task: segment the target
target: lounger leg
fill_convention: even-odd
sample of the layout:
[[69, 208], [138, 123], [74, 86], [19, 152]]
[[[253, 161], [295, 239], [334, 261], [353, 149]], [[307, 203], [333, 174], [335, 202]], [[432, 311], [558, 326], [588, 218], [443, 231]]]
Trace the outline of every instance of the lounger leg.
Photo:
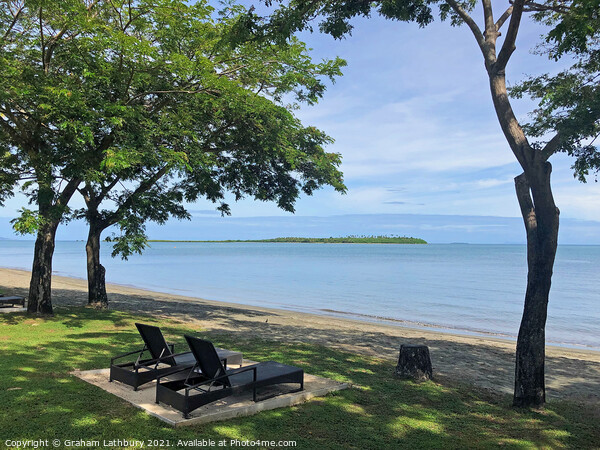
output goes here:
[[304, 379], [303, 379], [299, 382], [300, 386], [298, 389], [295, 390], [290, 392], [299, 392], [304, 390]]
[[257, 400], [257, 393], [256, 386], [254, 386], [253, 389], [253, 401], [256, 402]]
[[189, 391], [187, 387], [185, 390], [185, 396], [183, 412], [183, 418], [185, 419], [189, 419], [189, 403], [188, 405], [189, 399]]

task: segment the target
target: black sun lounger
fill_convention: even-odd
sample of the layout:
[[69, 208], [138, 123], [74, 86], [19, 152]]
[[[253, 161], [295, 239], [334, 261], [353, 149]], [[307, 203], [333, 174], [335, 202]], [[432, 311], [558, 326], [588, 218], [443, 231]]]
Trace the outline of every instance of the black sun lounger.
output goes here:
[[0, 296], [0, 307], [4, 307], [9, 305], [13, 306], [17, 305], [24, 306], [25, 302], [25, 301], [24, 297], [14, 296], [2, 296], [4, 295]]
[[[133, 387], [135, 391], [142, 385], [165, 375], [187, 368], [191, 368], [195, 363], [195, 358], [189, 351], [184, 353], [175, 353], [174, 344], [167, 343], [159, 327], [143, 324], [135, 323], [145, 346], [140, 350], [125, 353], [111, 358], [109, 381], [119, 381]], [[242, 353], [218, 348], [218, 357], [224, 362], [225, 366], [234, 364], [242, 366]], [[117, 363], [116, 361], [123, 358], [138, 354], [136, 361]], [[150, 354], [145, 356], [146, 352]]]
[[183, 413], [184, 418], [189, 418], [189, 413], [202, 406], [220, 399], [250, 391], [253, 391], [253, 401], [257, 402], [257, 389], [263, 387], [286, 383], [297, 383], [301, 386], [294, 392], [303, 390], [304, 378], [304, 373], [302, 369], [272, 361], [258, 363], [237, 369], [227, 369], [222, 364], [216, 349], [211, 342], [186, 335], [185, 337], [197, 363], [192, 368], [181, 371], [177, 374], [157, 378], [156, 403], [163, 403], [169, 405]]

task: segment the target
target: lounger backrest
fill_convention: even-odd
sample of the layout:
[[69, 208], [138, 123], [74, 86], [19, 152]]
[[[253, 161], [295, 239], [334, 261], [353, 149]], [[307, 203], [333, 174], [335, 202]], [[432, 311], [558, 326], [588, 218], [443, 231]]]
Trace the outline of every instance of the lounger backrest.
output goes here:
[[[225, 374], [226, 372], [213, 344], [209, 341], [185, 335], [185, 338], [188, 343], [189, 347], [197, 362], [200, 369], [204, 375], [211, 379]], [[219, 381], [226, 386], [231, 386], [229, 379], [226, 377]]]
[[[139, 323], [135, 323], [136, 326], [153, 359], [161, 358], [172, 354], [172, 353], [159, 327]], [[161, 361], [172, 366], [177, 364], [174, 358], [166, 358]]]

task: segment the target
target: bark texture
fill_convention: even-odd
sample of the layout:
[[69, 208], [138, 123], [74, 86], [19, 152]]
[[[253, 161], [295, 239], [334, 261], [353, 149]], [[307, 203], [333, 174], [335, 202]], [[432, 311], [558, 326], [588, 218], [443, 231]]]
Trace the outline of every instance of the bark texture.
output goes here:
[[517, 343], [515, 373], [515, 384], [513, 404], [520, 407], [533, 406], [542, 406], [545, 402], [545, 328], [547, 316], [547, 308], [554, 262], [558, 243], [559, 211], [554, 202], [550, 186], [551, 165], [547, 161], [536, 172], [529, 176], [522, 174], [515, 178], [515, 185], [527, 235], [527, 253], [528, 275], [523, 315], [519, 331]]
[[106, 269], [100, 264], [100, 241], [102, 229], [90, 224], [87, 242], [86, 244], [87, 264], [88, 292], [88, 305], [97, 308], [103, 309], [108, 308], [108, 299], [106, 291], [105, 275]]
[[39, 228], [34, 248], [34, 255], [32, 269], [32, 274], [29, 291], [27, 312], [39, 314], [53, 314], [53, 309], [51, 301], [51, 287], [52, 265], [52, 259], [55, 247], [55, 236], [58, 223], [46, 224]]
[[75, 179], [70, 180], [54, 201], [55, 193], [52, 188], [52, 184], [49, 180], [53, 178], [44, 165], [41, 170], [37, 170], [39, 187], [38, 199], [40, 223], [38, 229], [33, 258], [32, 273], [28, 297], [28, 313], [47, 314], [53, 314], [51, 295], [52, 261], [55, 245], [55, 239], [56, 231], [62, 219], [68, 203], [81, 180]]
[[424, 345], [420, 345], [402, 344], [399, 353], [399, 358], [395, 372], [397, 376], [413, 379], [419, 381], [425, 381], [433, 378], [431, 361], [428, 347]]

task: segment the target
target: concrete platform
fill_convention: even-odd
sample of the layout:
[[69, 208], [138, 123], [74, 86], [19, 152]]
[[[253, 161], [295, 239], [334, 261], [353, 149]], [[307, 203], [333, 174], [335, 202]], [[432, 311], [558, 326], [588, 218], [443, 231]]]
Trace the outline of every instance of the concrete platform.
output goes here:
[[[331, 392], [348, 388], [349, 384], [307, 374], [304, 375], [304, 390], [300, 392], [278, 394], [287, 390], [297, 389], [297, 384], [287, 388], [283, 385], [260, 389], [257, 403], [252, 402], [252, 393], [237, 397], [230, 397], [199, 408], [191, 413], [189, 419], [184, 419], [182, 413], [168, 406], [155, 403], [155, 382], [149, 383], [135, 391], [129, 386], [116, 382], [109, 382], [109, 369], [98, 369], [100, 370], [80, 371], [71, 372], [73, 375], [89, 383], [97, 386], [127, 401], [151, 415], [175, 427], [199, 424], [252, 415], [262, 411], [291, 406], [305, 402], [315, 397], [323, 396]], [[254, 362], [245, 360], [243, 366], [249, 365]]]
[[20, 312], [24, 312], [28, 309], [26, 307], [16, 306], [11, 306], [5, 307], [7, 306], [3, 307], [0, 307], [0, 313], [7, 313]]

